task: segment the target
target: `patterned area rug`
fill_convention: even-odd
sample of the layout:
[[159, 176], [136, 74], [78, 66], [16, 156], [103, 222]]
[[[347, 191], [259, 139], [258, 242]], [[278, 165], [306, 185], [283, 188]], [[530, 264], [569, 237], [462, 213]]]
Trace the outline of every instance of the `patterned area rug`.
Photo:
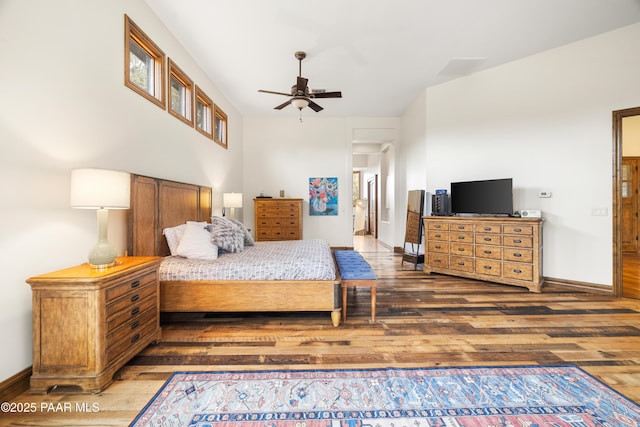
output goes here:
[[436, 427], [636, 426], [640, 425], [640, 407], [574, 366], [552, 367], [498, 367], [334, 370], [231, 372], [183, 372], [174, 374], [136, 418], [130, 426], [181, 426], [204, 427], [234, 426], [263, 427], [282, 426], [289, 427], [427, 426]]

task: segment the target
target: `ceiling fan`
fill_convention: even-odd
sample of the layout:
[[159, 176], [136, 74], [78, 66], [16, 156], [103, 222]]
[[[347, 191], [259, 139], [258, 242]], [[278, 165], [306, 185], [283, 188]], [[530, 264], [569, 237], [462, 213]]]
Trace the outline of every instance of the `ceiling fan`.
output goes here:
[[323, 108], [311, 99], [324, 98], [341, 98], [342, 96], [340, 91], [329, 92], [323, 91], [310, 91], [308, 87], [308, 79], [301, 76], [301, 68], [302, 60], [306, 58], [306, 52], [298, 51], [294, 54], [299, 63], [299, 74], [295, 85], [291, 87], [291, 92], [289, 93], [265, 90], [259, 90], [259, 92], [286, 96], [291, 97], [289, 100], [273, 108], [278, 110], [282, 109], [290, 104], [300, 110], [308, 106], [316, 112], [323, 110]]

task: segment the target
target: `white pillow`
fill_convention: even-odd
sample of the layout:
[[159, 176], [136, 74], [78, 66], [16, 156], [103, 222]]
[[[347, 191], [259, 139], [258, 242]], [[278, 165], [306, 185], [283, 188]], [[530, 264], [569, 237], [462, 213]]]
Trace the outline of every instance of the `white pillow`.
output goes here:
[[215, 260], [218, 256], [218, 247], [210, 241], [210, 233], [202, 224], [194, 223], [187, 223], [179, 243], [176, 250], [176, 254], [183, 257], [191, 259], [208, 260]]
[[193, 223], [194, 224], [202, 225], [203, 227], [207, 225], [207, 223], [203, 222], [187, 221], [186, 223], [173, 227], [163, 229], [163, 234], [166, 238], [171, 255], [177, 255], [177, 248], [180, 241], [182, 237], [187, 224]]

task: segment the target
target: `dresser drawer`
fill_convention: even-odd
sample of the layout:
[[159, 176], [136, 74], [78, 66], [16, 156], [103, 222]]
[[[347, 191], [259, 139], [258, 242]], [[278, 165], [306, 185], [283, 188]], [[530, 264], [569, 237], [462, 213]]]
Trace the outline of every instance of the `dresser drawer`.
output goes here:
[[447, 254], [449, 253], [450, 244], [448, 242], [440, 241], [436, 241], [430, 240], [428, 243], [428, 252], [444, 253]]
[[428, 221], [426, 227], [427, 230], [445, 231], [449, 230], [449, 223], [443, 222], [434, 222]]
[[455, 256], [452, 255], [450, 261], [450, 268], [454, 270], [470, 272], [474, 271], [474, 259], [469, 257]]
[[529, 235], [533, 235], [533, 226], [529, 225], [504, 225], [503, 228], [503, 233], [506, 234]]
[[533, 238], [525, 236], [504, 236], [504, 246], [518, 247], [531, 248], [533, 247]]
[[448, 241], [449, 239], [449, 232], [445, 231], [428, 231], [427, 235], [429, 240], [433, 240]]
[[120, 284], [106, 290], [107, 303], [108, 303], [128, 293], [134, 293], [140, 288], [152, 283], [156, 284], [157, 278], [157, 272], [153, 272], [142, 276], [134, 276]]
[[533, 268], [532, 264], [519, 263], [509, 262], [503, 262], [504, 273], [504, 277], [521, 280], [528, 281], [533, 280]]
[[533, 262], [533, 250], [528, 249], [512, 248], [504, 248], [504, 260], [509, 261], [513, 261], [520, 262], [529, 263]]
[[502, 254], [503, 248], [498, 246], [482, 245], [477, 245], [475, 249], [475, 256], [479, 258], [497, 259], [498, 260], [502, 259]]
[[471, 244], [452, 242], [451, 247], [450, 254], [453, 256], [468, 256], [472, 257], [474, 254], [474, 246]]
[[430, 253], [427, 258], [427, 262], [430, 266], [442, 268], [449, 268], [449, 256], [444, 254], [434, 253]]
[[472, 243], [473, 241], [473, 233], [469, 232], [465, 232], [451, 231], [449, 236], [449, 240], [452, 242], [465, 243]]
[[487, 259], [476, 259], [475, 271], [477, 274], [481, 274], [493, 276], [501, 276], [501, 270], [502, 264], [500, 261], [496, 261]]
[[496, 233], [498, 234], [502, 232], [502, 225], [489, 223], [480, 223], [482, 224], [478, 224], [474, 225], [474, 231], [477, 233]]
[[473, 224], [469, 223], [456, 223], [450, 225], [450, 231], [469, 232], [473, 232]]
[[496, 246], [502, 245], [502, 235], [496, 234], [476, 234], [475, 237], [475, 242], [476, 244], [487, 245], [498, 245]]

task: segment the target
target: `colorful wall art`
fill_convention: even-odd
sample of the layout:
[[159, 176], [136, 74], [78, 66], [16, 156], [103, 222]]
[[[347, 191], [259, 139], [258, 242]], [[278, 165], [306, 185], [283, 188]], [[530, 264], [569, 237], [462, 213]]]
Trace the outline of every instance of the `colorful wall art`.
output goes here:
[[312, 216], [338, 216], [338, 178], [332, 177], [334, 178], [309, 178], [309, 214]]

